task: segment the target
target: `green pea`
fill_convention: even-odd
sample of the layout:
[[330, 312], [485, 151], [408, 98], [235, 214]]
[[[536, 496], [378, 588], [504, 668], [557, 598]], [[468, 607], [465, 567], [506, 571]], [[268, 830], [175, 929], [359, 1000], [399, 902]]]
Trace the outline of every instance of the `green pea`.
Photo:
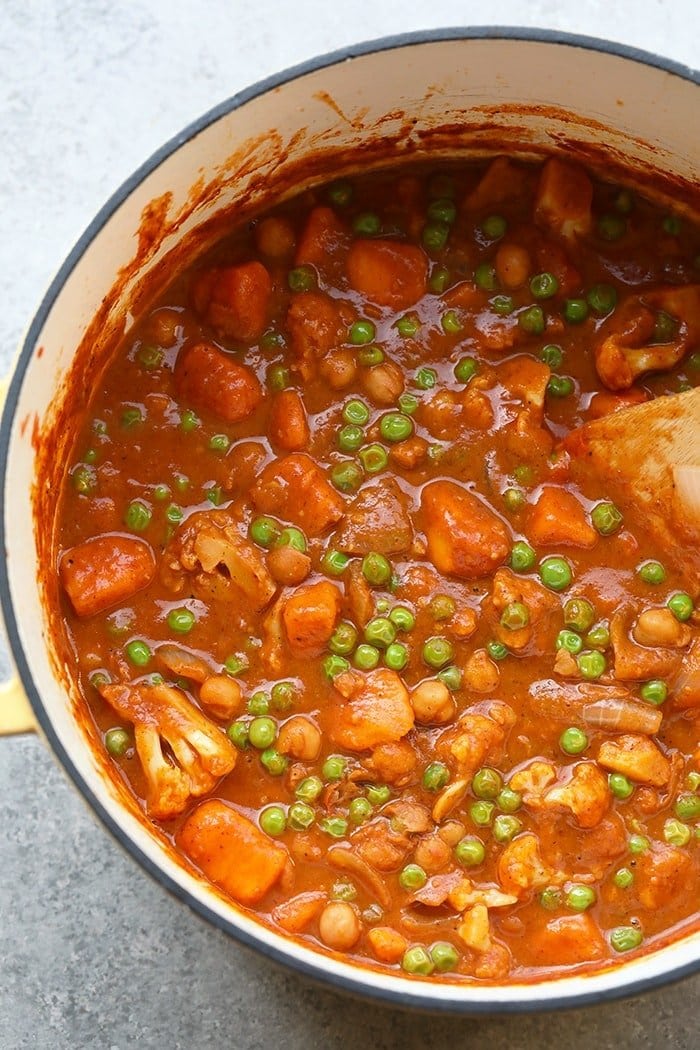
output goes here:
[[511, 568], [516, 572], [527, 572], [533, 567], [536, 559], [536, 554], [532, 547], [525, 541], [518, 541], [512, 546], [509, 562]]
[[279, 392], [284, 390], [290, 386], [291, 376], [289, 369], [282, 365], [275, 364], [269, 367], [266, 374], [266, 382], [270, 389], [275, 392]]
[[146, 530], [151, 522], [152, 512], [148, 505], [139, 498], [130, 502], [127, 507], [124, 518], [125, 523], [128, 528], [136, 532], [142, 532]]
[[602, 653], [594, 651], [580, 653], [577, 658], [577, 664], [579, 672], [583, 678], [590, 680], [594, 680], [600, 677], [604, 672], [606, 668], [606, 660]]
[[364, 577], [368, 583], [374, 586], [381, 586], [388, 583], [391, 579], [392, 571], [391, 565], [388, 559], [383, 555], [377, 552], [370, 552], [363, 558], [362, 565], [362, 572]]
[[629, 798], [632, 794], [634, 790], [634, 786], [628, 778], [624, 774], [615, 772], [608, 775], [608, 783], [613, 796], [623, 801]]
[[486, 646], [487, 652], [492, 659], [496, 661], [500, 661], [506, 658], [509, 654], [509, 650], [503, 643], [496, 641], [489, 641]]
[[355, 886], [349, 882], [335, 882], [332, 888], [331, 895], [335, 900], [353, 901], [357, 896], [357, 891]]
[[630, 836], [628, 843], [629, 849], [632, 854], [637, 855], [644, 853], [649, 849], [651, 844], [649, 839], [645, 836], [640, 834], [634, 834]]
[[641, 686], [640, 691], [641, 698], [646, 702], [655, 706], [659, 706], [664, 703], [667, 698], [668, 692], [668, 688], [665, 681], [658, 679], [648, 681]]
[[[687, 365], [694, 370], [700, 370], [700, 352], [696, 352], [687, 357]], [[700, 265], [700, 255], [698, 258], [698, 265]]]
[[545, 319], [542, 307], [534, 305], [528, 308], [519, 314], [518, 319], [518, 323], [522, 330], [529, 334], [536, 335], [541, 335], [545, 329]]
[[171, 503], [166, 510], [166, 518], [169, 523], [176, 525], [181, 521], [184, 515], [182, 508], [177, 505], [178, 504]]
[[125, 653], [130, 662], [136, 666], [142, 667], [148, 664], [153, 654], [150, 648], [145, 641], [138, 639], [134, 639], [125, 645]]
[[566, 894], [565, 901], [568, 907], [575, 911], [582, 912], [586, 910], [594, 904], [596, 900], [596, 891], [591, 887], [584, 884], [572, 884]]
[[472, 822], [478, 826], [487, 826], [491, 824], [494, 816], [495, 806], [493, 802], [485, 801], [479, 801], [470, 806], [469, 812]]
[[454, 849], [454, 853], [457, 860], [463, 867], [474, 867], [482, 864], [485, 858], [486, 851], [483, 843], [480, 839], [474, 836], [466, 836], [457, 843]]
[[629, 888], [634, 883], [634, 874], [629, 868], [623, 867], [617, 871], [613, 877], [613, 881], [616, 887], [623, 889]]
[[436, 970], [441, 973], [452, 971], [456, 968], [459, 962], [459, 956], [457, 950], [448, 942], [441, 941], [432, 945], [430, 949], [430, 957]]
[[268, 330], [261, 336], [259, 345], [262, 350], [267, 351], [276, 351], [285, 347], [286, 343], [282, 333], [272, 330]]
[[223, 494], [221, 489], [218, 485], [205, 490], [207, 500], [215, 506], [219, 506], [223, 500]]
[[182, 412], [180, 419], [180, 429], [187, 433], [191, 432], [199, 427], [200, 421], [195, 412], [190, 409], [187, 409]]
[[[97, 489], [97, 474], [94, 468], [85, 464], [80, 464], [71, 472], [71, 481], [74, 488], [80, 495], [91, 495]], [[127, 517], [129, 514], [129, 510], [127, 510]]]
[[332, 484], [339, 491], [345, 493], [350, 493], [356, 491], [362, 483], [364, 476], [362, 468], [354, 462], [348, 460], [334, 466], [331, 471], [330, 478]]
[[259, 816], [259, 823], [262, 830], [270, 836], [277, 837], [283, 834], [286, 829], [287, 820], [284, 808], [274, 805], [268, 807], [261, 812]]
[[623, 520], [621, 513], [613, 503], [608, 501], [604, 501], [596, 505], [593, 509], [591, 515], [591, 519], [594, 527], [600, 534], [605, 536], [610, 535], [619, 530]]
[[323, 818], [319, 823], [321, 830], [332, 837], [337, 838], [343, 838], [347, 835], [348, 829], [348, 823], [346, 819], [338, 817]]
[[659, 585], [665, 582], [666, 578], [666, 573], [662, 564], [658, 561], [650, 560], [641, 564], [637, 569], [637, 573], [644, 582], [651, 585]]
[[682, 592], [677, 592], [670, 597], [667, 602], [667, 606], [679, 622], [684, 622], [691, 618], [694, 608], [693, 601], [689, 594]]
[[527, 607], [524, 603], [516, 601], [508, 604], [501, 614], [500, 623], [504, 629], [513, 631], [522, 629], [528, 625], [530, 620], [529, 611]]
[[288, 758], [280, 753], [274, 748], [270, 747], [262, 752], [260, 757], [263, 765], [269, 774], [276, 776], [281, 776], [287, 769], [289, 762]]
[[417, 386], [422, 389], [431, 389], [435, 387], [437, 380], [437, 374], [434, 369], [426, 367], [422, 367], [417, 372], [414, 380]]
[[539, 358], [553, 370], [561, 366], [563, 359], [563, 352], [561, 348], [554, 344], [548, 344], [542, 348]]
[[427, 666], [438, 669], [450, 662], [453, 658], [454, 652], [453, 647], [449, 640], [441, 636], [434, 636], [427, 639], [423, 646], [422, 655], [423, 660]]
[[546, 558], [540, 563], [539, 574], [542, 583], [550, 589], [556, 591], [562, 591], [572, 583], [572, 573], [570, 565], [563, 557], [557, 556], [551, 556]]
[[507, 488], [503, 494], [503, 498], [506, 509], [511, 512], [516, 512], [522, 508], [525, 504], [526, 500], [525, 494], [521, 490], [514, 488]]
[[410, 892], [417, 890], [423, 887], [427, 881], [427, 875], [423, 868], [416, 864], [408, 864], [402, 870], [399, 875], [399, 883], [402, 888]]
[[303, 801], [299, 801], [292, 804], [288, 811], [287, 817], [289, 825], [293, 830], [307, 830], [314, 822], [316, 814], [313, 808]]
[[691, 832], [689, 826], [674, 818], [670, 818], [664, 822], [663, 836], [666, 842], [672, 845], [680, 847], [687, 845], [691, 837]]
[[253, 719], [249, 726], [248, 733], [250, 742], [256, 749], [263, 750], [268, 749], [277, 737], [277, 727], [274, 720], [265, 716], [260, 716]]
[[375, 617], [367, 623], [364, 633], [365, 641], [379, 648], [385, 648], [395, 640], [396, 636], [396, 630], [394, 625], [388, 617]]
[[588, 293], [587, 298], [588, 304], [593, 311], [600, 316], [605, 316], [613, 311], [617, 303], [617, 293], [614, 287], [609, 284], [603, 283], [598, 283], [592, 287]]
[[549, 272], [544, 272], [534, 276], [530, 281], [530, 290], [533, 296], [537, 299], [547, 299], [553, 297], [559, 291], [559, 283], [555, 276]]
[[643, 940], [643, 935], [641, 931], [635, 927], [631, 926], [619, 926], [612, 929], [609, 936], [611, 946], [616, 951], [621, 953], [636, 949], [640, 946]]
[[363, 797], [359, 797], [352, 800], [350, 804], [348, 813], [351, 823], [356, 824], [362, 824], [372, 816], [373, 808], [369, 800]]
[[563, 312], [565, 320], [570, 324], [579, 324], [585, 321], [588, 315], [588, 304], [585, 299], [577, 298], [569, 298], [565, 300]]
[[388, 456], [385, 449], [379, 444], [375, 443], [366, 446], [360, 450], [359, 455], [360, 460], [365, 471], [371, 475], [378, 473], [386, 468], [388, 464]]
[[504, 217], [497, 215], [493, 215], [486, 218], [482, 223], [480, 227], [483, 234], [490, 240], [497, 240], [504, 236], [507, 229], [507, 223]]
[[571, 395], [574, 391], [575, 385], [572, 379], [567, 376], [552, 375], [547, 384], [546, 390], [549, 395], [559, 398], [563, 398]]
[[364, 212], [357, 215], [353, 220], [353, 230], [356, 234], [364, 236], [373, 236], [377, 234], [381, 231], [381, 221], [378, 215], [373, 212]]
[[310, 265], [302, 265], [289, 270], [287, 277], [288, 288], [293, 292], [303, 292], [310, 291], [316, 288], [317, 284], [317, 276], [315, 270]]
[[341, 756], [336, 755], [332, 755], [325, 760], [322, 767], [322, 776], [329, 781], [338, 781], [342, 779], [345, 774], [347, 766], [347, 760]]
[[415, 625], [415, 617], [412, 611], [404, 606], [396, 606], [388, 613], [389, 619], [398, 631], [405, 632], [412, 630]]
[[427, 791], [436, 792], [440, 790], [448, 784], [450, 779], [450, 774], [449, 770], [445, 764], [438, 761], [434, 761], [427, 766], [423, 772], [422, 781], [423, 786]]
[[237, 720], [230, 725], [227, 730], [227, 736], [232, 743], [240, 750], [244, 750], [248, 744], [248, 724], [242, 720]]
[[392, 642], [387, 647], [384, 654], [384, 662], [387, 667], [398, 672], [404, 669], [408, 663], [409, 655], [406, 646], [398, 642]]
[[331, 652], [341, 656], [345, 656], [351, 653], [357, 644], [358, 634], [356, 627], [350, 621], [341, 621], [336, 628], [328, 643], [328, 647]]
[[110, 728], [105, 734], [104, 739], [105, 746], [109, 754], [115, 757], [120, 757], [124, 756], [131, 746], [131, 738], [129, 733], [124, 729], [120, 727]]
[[378, 665], [380, 657], [380, 651], [375, 647], [365, 643], [358, 645], [353, 655], [352, 660], [355, 667], [361, 670], [372, 670]]
[[655, 344], [663, 344], [671, 342], [677, 335], [679, 324], [677, 320], [665, 311], [657, 311], [654, 331], [650, 341]]
[[368, 799], [373, 806], [378, 806], [387, 802], [391, 796], [391, 791], [389, 787], [385, 785], [368, 785], [366, 790]]
[[432, 271], [429, 278], [428, 285], [430, 291], [436, 294], [440, 294], [446, 290], [450, 282], [450, 271], [444, 266], [435, 266]]
[[275, 711], [285, 711], [290, 709], [294, 704], [296, 692], [294, 684], [288, 681], [283, 681], [275, 683], [271, 690], [271, 705]]
[[107, 672], [100, 670], [91, 673], [88, 679], [90, 684], [95, 691], [100, 691], [103, 686], [110, 684], [112, 680], [110, 676]]
[[511, 841], [522, 829], [522, 823], [518, 818], [512, 815], [499, 814], [494, 820], [492, 832], [495, 840], [500, 843], [506, 843]]
[[337, 438], [338, 447], [345, 452], [352, 452], [358, 450], [362, 445], [365, 439], [365, 435], [363, 430], [360, 426], [353, 424], [346, 424], [338, 431]]
[[451, 691], [456, 691], [460, 689], [462, 682], [462, 673], [459, 667], [453, 664], [444, 668], [437, 673], [437, 679], [443, 683]]
[[489, 300], [489, 304], [493, 312], [500, 316], [508, 316], [513, 313], [515, 306], [513, 298], [507, 295], [499, 294]]
[[490, 262], [482, 262], [476, 268], [474, 272], [474, 281], [478, 288], [485, 291], [496, 291], [498, 283], [495, 267]]
[[144, 421], [145, 415], [140, 406], [131, 406], [122, 413], [120, 421], [121, 425], [124, 429], [130, 429]]
[[682, 223], [680, 218], [676, 215], [668, 215], [663, 219], [662, 226], [663, 230], [670, 235], [677, 236], [682, 231]]
[[342, 413], [343, 420], [347, 423], [363, 426], [369, 421], [370, 413], [368, 406], [360, 399], [351, 399], [343, 406]]
[[522, 797], [520, 793], [508, 787], [504, 787], [499, 792], [495, 800], [499, 809], [506, 813], [513, 813], [517, 811], [522, 804]]
[[618, 215], [610, 214], [605, 214], [598, 220], [597, 229], [599, 236], [604, 240], [611, 242], [618, 240], [625, 234], [627, 227], [625, 220]]
[[272, 518], [267, 516], [261, 516], [256, 518], [250, 523], [249, 530], [249, 537], [257, 544], [266, 548], [271, 548], [280, 535], [281, 531], [279, 523]]
[[559, 632], [556, 641], [556, 649], [564, 649], [574, 655], [578, 654], [583, 649], [583, 641], [580, 635], [567, 629], [565, 629]]
[[375, 344], [362, 347], [357, 351], [357, 360], [361, 366], [371, 368], [384, 362], [385, 356], [384, 351]]
[[392, 443], [399, 442], [405, 440], [412, 435], [414, 427], [411, 418], [401, 413], [388, 413], [380, 419], [380, 432], [383, 439]]
[[428, 207], [427, 214], [431, 220], [448, 224], [452, 224], [455, 220], [456, 216], [456, 206], [453, 200], [446, 197], [431, 201]]
[[453, 310], [448, 310], [442, 315], [441, 322], [441, 326], [445, 334], [457, 334], [462, 331], [463, 324], [457, 311]]
[[539, 895], [538, 899], [540, 904], [545, 910], [552, 911], [556, 910], [561, 906], [562, 900], [562, 893], [557, 887], [546, 887]]
[[295, 789], [295, 795], [298, 800], [308, 803], [315, 802], [320, 796], [324, 788], [323, 781], [317, 776], [312, 775], [305, 778], [299, 782]]
[[563, 752], [570, 755], [577, 755], [583, 752], [587, 748], [589, 743], [587, 735], [580, 729], [576, 727], [568, 727], [561, 735], [559, 739], [559, 744]]
[[583, 598], [573, 598], [566, 601], [564, 608], [564, 622], [566, 627], [571, 628], [579, 632], [585, 632], [591, 627], [595, 619], [595, 611], [591, 603], [587, 600]]
[[414, 414], [420, 403], [417, 397], [409, 393], [402, 393], [398, 399], [398, 405], [402, 413], [409, 415]]
[[607, 648], [610, 644], [610, 635], [609, 628], [606, 622], [600, 622], [592, 627], [585, 636], [585, 642], [591, 648], [603, 650]]
[[700, 787], [700, 773], [694, 771], [687, 773], [686, 782], [691, 791], [697, 792]]
[[454, 368], [454, 374], [456, 379], [460, 382], [466, 384], [478, 373], [478, 364], [474, 358], [468, 356], [460, 359]]
[[421, 238], [423, 247], [429, 252], [433, 253], [438, 252], [444, 249], [449, 238], [450, 228], [448, 224], [440, 221], [427, 223], [423, 228]]
[[337, 676], [347, 671], [350, 667], [348, 660], [336, 654], [332, 654], [324, 658], [322, 665], [324, 673], [328, 679], [332, 681]]
[[503, 785], [501, 776], [498, 771], [490, 767], [483, 767], [474, 774], [471, 787], [474, 794], [477, 798], [491, 800], [495, 799], [501, 791]]
[[615, 207], [620, 213], [625, 215], [630, 214], [634, 207], [634, 198], [632, 193], [627, 187], [619, 190], [614, 203]]
[[347, 180], [338, 180], [329, 186], [327, 192], [329, 200], [334, 204], [341, 207], [347, 205], [352, 198], [353, 192], [352, 184]]
[[371, 321], [364, 319], [360, 319], [352, 324], [348, 334], [350, 342], [355, 345], [364, 345], [370, 343], [375, 339], [376, 331], [375, 326]]
[[248, 667], [248, 661], [243, 653], [229, 655], [225, 660], [223, 667], [228, 674], [234, 677], [244, 672]]
[[674, 811], [677, 817], [682, 821], [689, 821], [698, 819], [700, 816], [700, 798], [697, 794], [684, 793], [678, 796], [674, 806]]
[[193, 627], [196, 621], [196, 617], [190, 610], [185, 607], [180, 607], [175, 609], [170, 610], [167, 616], [167, 623], [169, 628], [173, 631], [179, 634], [187, 634]]
[[331, 549], [325, 552], [321, 561], [321, 568], [324, 573], [334, 576], [340, 576], [345, 571], [351, 560], [349, 556], [339, 551]]
[[408, 973], [417, 975], [426, 976], [430, 975], [435, 969], [435, 965], [427, 950], [422, 945], [416, 945], [407, 949], [403, 956], [401, 964], [403, 970]]
[[401, 317], [395, 322], [395, 326], [400, 336], [404, 338], [410, 338], [414, 336], [420, 328], [420, 321], [416, 314], [410, 313]]

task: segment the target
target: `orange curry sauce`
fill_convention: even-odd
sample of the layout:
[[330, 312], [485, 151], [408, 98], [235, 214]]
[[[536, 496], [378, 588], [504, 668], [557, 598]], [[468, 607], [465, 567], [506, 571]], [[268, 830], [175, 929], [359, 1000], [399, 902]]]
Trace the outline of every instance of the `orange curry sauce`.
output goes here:
[[505, 982], [600, 966], [648, 949], [665, 932], [696, 917], [700, 878], [700, 638], [695, 589], [679, 560], [656, 548], [632, 506], [621, 512], [601, 482], [577, 479], [564, 440], [573, 429], [642, 401], [690, 388], [700, 377], [700, 234], [686, 221], [557, 159], [531, 167], [500, 158], [490, 163], [374, 174], [309, 191], [232, 233], [171, 286], [128, 336], [98, 385], [76, 439], [58, 510], [56, 561], [63, 585], [63, 616], [82, 692], [113, 760], [148, 814], [192, 865], [272, 927], [356, 962], [436, 979]]

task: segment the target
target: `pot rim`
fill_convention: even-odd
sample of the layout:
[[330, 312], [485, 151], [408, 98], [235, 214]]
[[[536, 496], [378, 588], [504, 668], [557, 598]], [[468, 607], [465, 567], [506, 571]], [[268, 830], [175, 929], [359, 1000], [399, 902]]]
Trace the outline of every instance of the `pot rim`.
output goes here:
[[[397, 1007], [436, 1013], [469, 1015], [514, 1014], [560, 1010], [616, 1000], [675, 982], [700, 970], [700, 959], [610, 988], [549, 998], [554, 982], [549, 980], [521, 986], [521, 998], [501, 1002], [479, 997], [479, 985], [454, 984], [454, 998], [435, 998], [428, 982], [416, 982], [403, 992], [372, 983], [373, 970], [348, 964], [358, 977], [325, 971], [321, 953], [314, 964], [263, 941], [217, 913], [173, 879], [145, 853], [102, 805], [58, 738], [33, 677], [30, 658], [22, 644], [10, 590], [7, 557], [0, 558], [0, 603], [12, 657], [41, 732], [68, 777], [111, 835], [152, 878], [201, 917], [245, 946], [333, 991], [341, 991]], [[141, 183], [182, 146], [225, 115], [264, 94], [304, 76], [357, 57], [419, 45], [464, 40], [509, 40], [573, 47], [616, 57], [655, 68], [700, 86], [700, 71], [645, 50], [595, 37], [552, 30], [506, 26], [454, 27], [394, 34], [346, 46], [302, 62], [263, 79], [214, 106], [162, 145], [117, 188], [83, 231], [52, 280], [21, 343], [10, 380], [0, 422], [0, 550], [6, 551], [6, 499], [7, 467], [15, 413], [26, 371], [40, 334], [62, 288], [86, 250], [121, 205]]]

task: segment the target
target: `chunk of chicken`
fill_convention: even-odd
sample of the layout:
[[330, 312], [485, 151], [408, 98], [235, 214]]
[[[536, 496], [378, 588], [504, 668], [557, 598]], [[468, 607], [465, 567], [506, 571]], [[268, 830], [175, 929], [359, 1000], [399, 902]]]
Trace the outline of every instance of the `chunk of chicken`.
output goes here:
[[236, 423], [251, 416], [264, 397], [261, 385], [252, 370], [212, 344], [200, 342], [180, 352], [174, 369], [174, 380], [180, 399], [201, 410], [208, 411], [229, 423]]
[[347, 278], [352, 288], [377, 305], [397, 310], [404, 310], [414, 305], [427, 291], [428, 260], [424, 251], [418, 246], [391, 240], [369, 240], [357, 239], [351, 246], [346, 263]]
[[466, 579], [474, 579], [491, 574], [504, 560], [510, 549], [509, 534], [502, 520], [470, 491], [451, 481], [436, 481], [428, 484], [422, 491], [421, 504], [429, 558], [440, 572]]
[[267, 465], [256, 482], [251, 492], [251, 497], [257, 508], [266, 514], [277, 514], [299, 526], [310, 536], [319, 536], [342, 517], [344, 510], [343, 499], [330, 484], [321, 470], [308, 455], [297, 453], [274, 461]]
[[[213, 789], [218, 779], [231, 771], [236, 763], [237, 752], [226, 736], [193, 705], [182, 691], [163, 683], [157, 685], [117, 683], [103, 685], [100, 690], [103, 697], [122, 718], [133, 724], [136, 749], [147, 782], [147, 807], [149, 814], [158, 819], [170, 819], [183, 811], [191, 796], [200, 797]], [[170, 759], [163, 753], [163, 741], [167, 744], [174, 757]]]
[[65, 551], [61, 557], [59, 567], [61, 581], [75, 611], [79, 617], [89, 617], [124, 602], [149, 585], [155, 576], [156, 564], [152, 548], [142, 539], [119, 534], [103, 534], [89, 539]]
[[569, 241], [585, 235], [590, 231], [592, 223], [592, 207], [593, 187], [590, 179], [583, 169], [553, 156], [543, 166], [538, 184], [534, 208], [535, 222]]
[[566, 779], [547, 790], [544, 796], [544, 805], [568, 810], [581, 828], [591, 828], [600, 823], [610, 806], [611, 795], [606, 778], [593, 762], [580, 762], [575, 765], [573, 771], [565, 770]]
[[364, 627], [374, 614], [374, 603], [371, 590], [368, 583], [363, 574], [360, 562], [352, 562], [348, 569], [345, 584], [345, 595], [347, 610], [352, 620], [359, 626]]
[[387, 555], [409, 551], [413, 538], [413, 529], [407, 506], [407, 499], [394, 478], [385, 478], [363, 487], [346, 510], [344, 521], [334, 537], [334, 544], [338, 549], [351, 554], [364, 554], [373, 551]]
[[300, 588], [285, 601], [282, 610], [282, 619], [290, 648], [295, 655], [315, 656], [321, 653], [333, 633], [340, 611], [341, 601], [340, 590], [333, 584], [325, 580]]
[[497, 867], [497, 878], [504, 891], [521, 899], [527, 896], [532, 892], [548, 884], [551, 878], [551, 872], [542, 861], [537, 837], [532, 832], [524, 832], [515, 838], [506, 846], [498, 860]]
[[261, 554], [255, 546], [241, 537], [231, 517], [223, 511], [204, 511], [194, 513], [180, 526], [164, 552], [161, 571], [165, 584], [177, 594], [187, 587], [204, 599], [229, 602], [238, 601], [244, 596], [248, 606], [256, 611], [263, 609], [274, 595], [276, 588]]
[[644, 735], [626, 734], [613, 740], [603, 741], [598, 754], [598, 763], [606, 769], [622, 773], [635, 782], [661, 787], [668, 783], [671, 775], [671, 764], [655, 742]]
[[357, 691], [347, 699], [336, 693], [335, 711], [330, 730], [331, 737], [337, 746], [352, 751], [361, 751], [374, 748], [381, 744], [397, 741], [404, 737], [414, 726], [414, 715], [406, 688], [396, 672], [386, 669], [378, 669], [366, 675], [358, 685]]
[[272, 293], [272, 283], [267, 269], [257, 260], [221, 269], [206, 271], [197, 278], [193, 290], [194, 307], [217, 331], [230, 338], [250, 342], [258, 339], [266, 327]]

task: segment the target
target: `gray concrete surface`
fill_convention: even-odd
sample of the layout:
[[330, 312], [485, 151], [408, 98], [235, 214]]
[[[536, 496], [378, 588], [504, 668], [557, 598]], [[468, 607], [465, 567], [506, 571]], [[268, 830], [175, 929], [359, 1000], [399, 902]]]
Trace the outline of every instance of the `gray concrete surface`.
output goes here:
[[[505, 1048], [688, 1048], [698, 1046], [696, 997], [700, 992], [700, 977], [636, 1000], [560, 1015], [480, 1020], [432, 1019], [359, 1003], [320, 990], [252, 955], [200, 921], [153, 883], [98, 826], [38, 740], [29, 736], [0, 741], [0, 1050], [79, 1050], [83, 1048], [195, 1050], [224, 1047], [344, 1048], [442, 1047]], [[646, 48], [698, 67], [697, 0], [524, 0], [512, 2], [357, 0], [340, 5], [328, 1], [218, 0], [195, 4], [180, 0], [1, 0], [0, 21], [0, 372], [7, 371], [18, 339], [55, 268], [104, 199], [158, 145], [206, 109], [255, 80], [317, 53], [387, 33], [442, 25], [489, 24], [542, 26], [606, 37]]]

